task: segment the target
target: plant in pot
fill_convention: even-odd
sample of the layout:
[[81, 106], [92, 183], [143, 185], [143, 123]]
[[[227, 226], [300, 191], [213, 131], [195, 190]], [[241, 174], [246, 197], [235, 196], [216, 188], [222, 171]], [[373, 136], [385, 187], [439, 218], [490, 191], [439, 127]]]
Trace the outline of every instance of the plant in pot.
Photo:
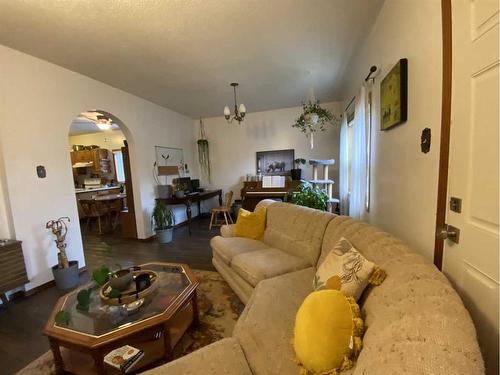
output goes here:
[[175, 223], [175, 218], [173, 212], [167, 205], [163, 200], [157, 200], [155, 206], [153, 210], [152, 217], [153, 226], [158, 238], [158, 243], [168, 243], [172, 241], [173, 233], [173, 227]]
[[314, 149], [314, 133], [318, 131], [326, 131], [326, 124], [331, 124], [333, 125], [339, 122], [337, 118], [327, 109], [320, 106], [319, 101], [308, 101], [307, 103], [303, 103], [302, 108], [303, 112], [296, 120], [292, 126], [297, 128], [306, 135], [306, 137], [310, 138], [310, 148]]
[[209, 154], [209, 144], [207, 140], [205, 134], [204, 127], [201, 117], [200, 119], [200, 139], [197, 140], [198, 150], [199, 162], [201, 171], [203, 176], [207, 179], [208, 183], [212, 182], [211, 181], [210, 159]]
[[322, 190], [314, 186], [307, 181], [303, 181], [296, 192], [292, 192], [290, 198], [289, 196], [289, 201], [294, 204], [308, 207], [324, 211], [326, 211], [328, 202], [328, 195]]
[[306, 164], [306, 160], [302, 158], [298, 158], [294, 160], [294, 164], [295, 168], [293, 169], [291, 169], [291, 176], [292, 180], [297, 181], [301, 180], [302, 176], [301, 171], [302, 173], [300, 166]]
[[79, 282], [79, 274], [78, 261], [69, 261], [67, 257], [65, 239], [67, 232], [67, 228], [66, 221], [70, 222], [69, 217], [61, 217], [56, 220], [51, 220], [46, 223], [46, 229], [50, 229], [56, 238], [55, 242], [58, 250], [58, 264], [52, 267], [55, 282], [58, 289], [65, 290], [73, 288], [77, 286]]

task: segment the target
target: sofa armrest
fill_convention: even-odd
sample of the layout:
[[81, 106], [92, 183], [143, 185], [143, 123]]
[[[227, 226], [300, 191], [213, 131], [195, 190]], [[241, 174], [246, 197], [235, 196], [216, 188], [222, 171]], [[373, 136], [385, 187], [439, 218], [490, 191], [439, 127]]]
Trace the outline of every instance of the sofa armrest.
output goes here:
[[231, 224], [227, 225], [222, 225], [220, 230], [222, 238], [223, 237], [234, 237], [234, 230], [235, 224]]

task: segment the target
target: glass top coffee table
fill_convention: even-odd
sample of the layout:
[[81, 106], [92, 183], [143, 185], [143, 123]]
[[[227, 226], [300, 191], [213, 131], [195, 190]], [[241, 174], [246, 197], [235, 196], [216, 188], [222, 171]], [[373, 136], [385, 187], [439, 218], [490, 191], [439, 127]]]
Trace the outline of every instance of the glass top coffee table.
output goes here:
[[[190, 325], [198, 322], [198, 312], [196, 300], [196, 290], [198, 283], [193, 273], [187, 265], [168, 263], [148, 263], [138, 266], [143, 270], [154, 271], [157, 275], [153, 291], [142, 299], [139, 308], [135, 305], [123, 305], [113, 306], [103, 303], [99, 294], [101, 288], [94, 283], [83, 286], [59, 299], [45, 327], [44, 334], [48, 336], [55, 362], [57, 374], [67, 370], [60, 351], [61, 346], [89, 354], [93, 359], [96, 373], [107, 373], [103, 361], [104, 356], [112, 350], [124, 345], [131, 345], [143, 350], [145, 355], [134, 369], [142, 368], [163, 358], [169, 359], [172, 349]], [[87, 312], [77, 308], [77, 293], [83, 289], [91, 289], [91, 302]], [[61, 311], [69, 314], [69, 320], [56, 322], [56, 315]]]

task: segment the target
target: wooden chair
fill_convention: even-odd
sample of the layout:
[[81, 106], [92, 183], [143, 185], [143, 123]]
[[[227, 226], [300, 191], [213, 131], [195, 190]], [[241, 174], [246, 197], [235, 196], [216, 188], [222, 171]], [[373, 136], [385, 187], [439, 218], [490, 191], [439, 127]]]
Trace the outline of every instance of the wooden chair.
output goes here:
[[[235, 223], [234, 222], [230, 213], [232, 203], [233, 195], [233, 191], [230, 191], [225, 194], [224, 205], [220, 207], [214, 208], [211, 211], [211, 218], [209, 228], [210, 230], [214, 226], [221, 226], [224, 222], [226, 225]], [[218, 221], [219, 214], [223, 213], [224, 221]]]
[[109, 219], [112, 227], [112, 229], [116, 229], [120, 216], [121, 212], [123, 208], [123, 199], [121, 198], [117, 198], [112, 200], [106, 201], [108, 208]]
[[85, 217], [87, 219], [86, 226], [86, 230], [88, 231], [91, 219], [97, 219], [98, 227], [98, 233], [102, 235], [101, 217], [109, 217], [109, 210], [107, 205], [102, 202], [90, 199], [91, 200], [80, 200], [78, 201], [81, 207]]

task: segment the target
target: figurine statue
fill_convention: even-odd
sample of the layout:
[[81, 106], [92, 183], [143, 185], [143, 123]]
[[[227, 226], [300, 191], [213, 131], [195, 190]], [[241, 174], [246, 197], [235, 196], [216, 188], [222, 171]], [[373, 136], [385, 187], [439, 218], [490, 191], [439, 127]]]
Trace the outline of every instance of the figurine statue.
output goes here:
[[52, 230], [52, 232], [56, 237], [55, 243], [59, 251], [58, 254], [58, 264], [59, 268], [69, 268], [69, 263], [66, 252], [66, 248], [65, 239], [67, 232], [67, 226], [64, 220], [70, 221], [69, 217], [61, 217], [56, 220], [51, 220], [46, 223], [46, 228]]

